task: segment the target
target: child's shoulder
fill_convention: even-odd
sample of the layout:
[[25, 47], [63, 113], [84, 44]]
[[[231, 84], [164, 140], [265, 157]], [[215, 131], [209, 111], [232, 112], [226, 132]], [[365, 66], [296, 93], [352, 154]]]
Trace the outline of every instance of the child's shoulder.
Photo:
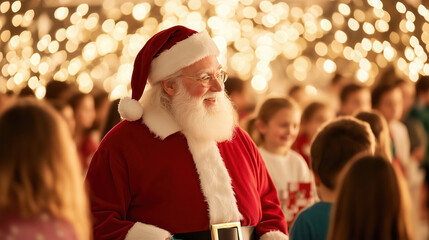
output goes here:
[[305, 209], [300, 213], [301, 217], [313, 219], [313, 218], [317, 218], [316, 219], [324, 216], [328, 216], [329, 217], [332, 204], [327, 202], [318, 202]]
[[302, 169], [309, 170], [306, 162], [302, 155], [297, 152], [293, 150], [289, 150], [286, 156], [286, 160], [289, 164], [292, 167], [296, 169]]
[[297, 152], [291, 149], [288, 152], [287, 157], [295, 159], [297, 159], [305, 161], [303, 157]]

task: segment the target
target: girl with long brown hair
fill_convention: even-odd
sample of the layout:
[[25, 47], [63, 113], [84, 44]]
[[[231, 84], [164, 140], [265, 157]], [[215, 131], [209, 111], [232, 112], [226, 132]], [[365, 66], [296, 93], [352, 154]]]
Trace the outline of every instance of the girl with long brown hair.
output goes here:
[[336, 204], [333, 209], [328, 240], [394, 240], [409, 240], [413, 239], [410, 220], [409, 197], [407, 194], [406, 184], [399, 173], [386, 158], [379, 156], [363, 156], [353, 161], [343, 174], [342, 183]]

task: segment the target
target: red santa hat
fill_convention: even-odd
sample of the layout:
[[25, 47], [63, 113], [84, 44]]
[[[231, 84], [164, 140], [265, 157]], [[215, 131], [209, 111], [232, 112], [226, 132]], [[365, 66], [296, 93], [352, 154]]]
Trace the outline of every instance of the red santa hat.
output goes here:
[[126, 97], [120, 100], [118, 110], [122, 118], [130, 121], [134, 121], [140, 119], [143, 113], [143, 109], [139, 101], [144, 91], [147, 81], [152, 85], [157, 83], [163, 80], [170, 75], [208, 56], [215, 55], [219, 55], [219, 51], [216, 45], [206, 31], [198, 32], [183, 26], [174, 26], [158, 33], [148, 40], [135, 59], [131, 82], [132, 97]]

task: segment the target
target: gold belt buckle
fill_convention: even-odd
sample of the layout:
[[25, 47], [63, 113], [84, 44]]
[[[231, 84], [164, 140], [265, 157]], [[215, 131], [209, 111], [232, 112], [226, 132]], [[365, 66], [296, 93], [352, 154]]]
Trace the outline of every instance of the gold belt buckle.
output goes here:
[[212, 240], [219, 240], [219, 236], [218, 233], [219, 229], [232, 228], [237, 228], [237, 232], [238, 238], [240, 240], [242, 240], [242, 235], [241, 226], [240, 222], [232, 222], [228, 223], [224, 223], [216, 224], [212, 224], [210, 227], [211, 232]]

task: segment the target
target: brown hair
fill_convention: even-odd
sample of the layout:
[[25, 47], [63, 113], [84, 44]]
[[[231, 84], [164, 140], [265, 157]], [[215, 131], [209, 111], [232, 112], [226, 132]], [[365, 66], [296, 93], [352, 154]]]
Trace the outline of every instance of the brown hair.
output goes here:
[[370, 126], [373, 133], [376, 141], [375, 154], [383, 156], [391, 162], [392, 161], [391, 142], [388, 125], [385, 119], [381, 114], [374, 110], [371, 112], [361, 112], [356, 115], [357, 119], [367, 122]]
[[288, 91], [288, 93], [287, 91], [288, 96], [292, 95], [296, 92], [300, 90], [305, 90], [304, 86], [300, 85], [293, 85]]
[[329, 189], [334, 190], [336, 186], [336, 180], [339, 173], [350, 159], [355, 155], [361, 152], [370, 152], [372, 153], [374, 145], [374, 137], [368, 124], [352, 117], [341, 117], [324, 126], [313, 140], [311, 147], [312, 168], [314, 172], [320, 179], [323, 184]]
[[340, 99], [341, 103], [345, 103], [348, 99], [350, 95], [356, 92], [360, 91], [364, 89], [368, 89], [365, 86], [354, 83], [349, 83], [351, 84], [348, 84], [344, 87], [342, 89], [340, 93]]
[[5, 213], [12, 213], [22, 217], [30, 217], [37, 216], [43, 213], [48, 213], [55, 217], [69, 221], [74, 226], [77, 236], [82, 240], [90, 239], [89, 212], [88, 201], [84, 190], [80, 167], [75, 147], [65, 122], [53, 108], [40, 101], [27, 99], [19, 102], [13, 107], [4, 112], [0, 119], [0, 216]]
[[328, 239], [331, 240], [358, 240], [362, 239], [371, 240], [404, 240], [413, 239], [411, 235], [411, 226], [408, 218], [409, 210], [404, 202], [406, 191], [400, 183], [400, 177], [395, 171], [391, 164], [384, 158], [380, 156], [364, 156], [351, 163], [351, 165], [344, 177], [335, 207], [332, 210], [332, 217]]
[[324, 103], [320, 102], [313, 102], [304, 108], [301, 118], [301, 123], [306, 123], [310, 121], [313, 116], [318, 110], [328, 108], [328, 105]]
[[106, 119], [104, 124], [102, 133], [101, 138], [105, 138], [103, 137], [117, 124], [122, 120], [118, 111], [118, 105], [120, 101], [120, 99], [116, 99], [110, 103], [109, 110], [107, 115], [107, 119]]
[[422, 76], [424, 75], [420, 76], [415, 85], [416, 95], [417, 96], [421, 94], [427, 93], [429, 90], [429, 76]]
[[228, 77], [228, 81], [225, 82], [225, 92], [229, 95], [230, 95], [235, 92], [239, 92], [239, 93], [243, 92], [243, 91], [245, 87], [245, 82], [242, 80], [236, 77]]
[[395, 82], [391, 82], [387, 83], [382, 83], [378, 85], [372, 90], [371, 95], [371, 100], [372, 108], [377, 108], [380, 102], [382, 97], [387, 93], [397, 88], [399, 88], [399, 85], [394, 83]]
[[259, 133], [255, 125], [256, 121], [260, 121], [265, 124], [268, 124], [269, 120], [279, 111], [283, 109], [293, 109], [299, 110], [299, 107], [295, 101], [289, 98], [270, 98], [265, 100], [259, 109], [256, 118], [250, 120], [247, 125], [247, 131], [257, 145], [263, 144], [264, 139], [263, 135]]

